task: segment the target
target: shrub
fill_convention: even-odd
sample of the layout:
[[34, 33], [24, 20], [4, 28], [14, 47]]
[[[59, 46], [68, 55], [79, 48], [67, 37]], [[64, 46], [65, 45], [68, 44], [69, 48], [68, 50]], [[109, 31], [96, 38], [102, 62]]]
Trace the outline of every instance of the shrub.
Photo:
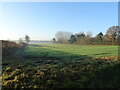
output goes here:
[[2, 40], [2, 56], [12, 56], [16, 54], [17, 55], [24, 51], [24, 50], [26, 46], [26, 44], [24, 43], [17, 44], [17, 43], [10, 41], [6, 41]]

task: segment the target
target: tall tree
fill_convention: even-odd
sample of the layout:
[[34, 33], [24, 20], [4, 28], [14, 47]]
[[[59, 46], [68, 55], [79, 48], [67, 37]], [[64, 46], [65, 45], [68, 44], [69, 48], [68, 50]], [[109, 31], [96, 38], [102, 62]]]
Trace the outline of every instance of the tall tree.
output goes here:
[[103, 33], [101, 31], [97, 36], [97, 41], [102, 41], [103, 39]]
[[79, 43], [83, 40], [85, 36], [84, 32], [79, 32], [81, 33], [75, 34], [75, 36], [78, 43], [79, 41]]
[[69, 42], [71, 43], [75, 43], [76, 41], [76, 37], [73, 35], [71, 35]]
[[111, 35], [112, 41], [113, 42], [115, 42], [117, 38], [117, 32], [115, 32]]
[[25, 37], [25, 40], [28, 45], [30, 41], [30, 38], [27, 34]]
[[52, 42], [55, 43], [56, 41], [55, 37], [54, 39], [53, 37]]
[[109, 42], [111, 42], [111, 44], [115, 44], [113, 43], [118, 42], [119, 39], [118, 38], [120, 30], [119, 26], [113, 26], [109, 28], [108, 27], [106, 34], [110, 39], [109, 38]]
[[82, 33], [77, 35], [77, 39], [79, 44], [85, 44], [85, 35], [86, 34]]

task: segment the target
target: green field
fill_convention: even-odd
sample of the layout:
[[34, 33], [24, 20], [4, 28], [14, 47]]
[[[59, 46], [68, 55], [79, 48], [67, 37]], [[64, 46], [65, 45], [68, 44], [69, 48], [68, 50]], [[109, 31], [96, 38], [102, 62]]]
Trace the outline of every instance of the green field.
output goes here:
[[45, 44], [41, 44], [43, 45], [39, 45], [34, 47], [35, 46], [30, 46], [30, 49], [27, 50], [27, 54], [33, 55], [42, 56], [42, 53], [47, 55], [50, 56], [60, 57], [64, 57], [72, 55], [79, 55], [77, 56], [81, 55], [85, 55], [89, 57], [95, 57], [95, 58], [97, 57], [116, 56], [118, 55], [118, 46], [103, 46], [97, 45], [99, 46], [95, 45], [88, 45], [82, 46], [78, 45], [62, 44], [51, 44], [47, 45]]
[[120, 87], [119, 82], [120, 84], [120, 76], [119, 78], [120, 70], [120, 63], [118, 60], [118, 46], [109, 46], [91, 45], [87, 45], [79, 46], [81, 45], [63, 44], [31, 44], [20, 57], [16, 56], [17, 57], [8, 57], [3, 60], [3, 87], [13, 87], [34, 88], [46, 88], [44, 89], [51, 88], [75, 88], [73, 87], [80, 88], [86, 88], [95, 87], [97, 88]]

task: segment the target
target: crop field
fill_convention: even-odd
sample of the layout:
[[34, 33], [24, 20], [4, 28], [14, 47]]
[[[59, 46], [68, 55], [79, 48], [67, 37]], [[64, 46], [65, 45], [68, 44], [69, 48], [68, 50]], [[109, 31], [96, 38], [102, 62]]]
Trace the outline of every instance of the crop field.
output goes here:
[[4, 57], [3, 60], [2, 70], [3, 68], [2, 77], [2, 83], [3, 88], [9, 87], [16, 88], [20, 87], [25, 88], [39, 88], [43, 89], [60, 88], [111, 88], [113, 87], [120, 88], [120, 62], [118, 59], [118, 46], [106, 45], [102, 46], [98, 45], [82, 45], [62, 44], [30, 44], [22, 54], [23, 55], [11, 57]]

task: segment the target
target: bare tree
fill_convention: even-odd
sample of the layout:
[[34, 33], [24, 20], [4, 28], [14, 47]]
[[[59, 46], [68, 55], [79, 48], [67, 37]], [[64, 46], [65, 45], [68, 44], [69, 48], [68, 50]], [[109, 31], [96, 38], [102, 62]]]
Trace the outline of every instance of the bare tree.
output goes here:
[[86, 35], [87, 38], [92, 38], [92, 33], [91, 32], [87, 32]]
[[21, 37], [18, 41], [19, 43], [23, 43], [23, 41]]
[[67, 43], [68, 42], [68, 38], [69, 40], [72, 34], [71, 32], [58, 31], [55, 35], [55, 37], [58, 43]]
[[85, 38], [86, 44], [90, 44], [91, 42], [92, 37], [92, 33], [91, 32], [87, 32]]

